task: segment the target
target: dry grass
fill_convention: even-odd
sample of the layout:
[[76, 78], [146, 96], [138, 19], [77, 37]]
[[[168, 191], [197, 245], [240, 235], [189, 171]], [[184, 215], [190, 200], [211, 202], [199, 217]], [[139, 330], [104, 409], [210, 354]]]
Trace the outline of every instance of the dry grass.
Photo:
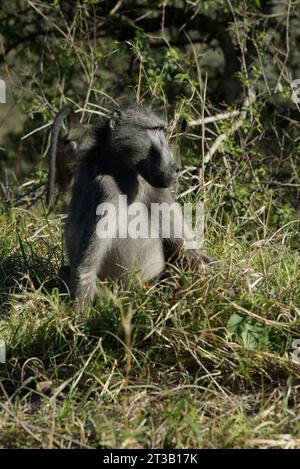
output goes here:
[[[17, 13], [14, 3], [7, 2], [2, 15], [8, 26], [4, 44], [19, 42], [19, 31], [27, 35], [36, 23], [46, 33], [20, 45], [12, 54], [7, 55], [2, 77], [17, 85], [15, 92], [27, 118], [24, 133], [31, 136], [20, 144], [20, 136], [7, 141], [0, 169], [15, 168], [21, 177], [33, 166], [36, 170], [0, 211], [0, 336], [7, 343], [7, 364], [0, 364], [0, 447], [74, 448], [78, 447], [133, 448], [300, 448], [300, 364], [292, 361], [293, 340], [299, 338], [300, 312], [300, 290], [299, 223], [294, 214], [300, 201], [299, 120], [291, 108], [291, 76], [297, 78], [298, 2], [278, 3], [266, 14], [257, 2], [213, 2], [211, 21], [218, 21], [232, 42], [240, 50], [235, 58], [242, 66], [238, 73], [241, 87], [246, 93], [226, 109], [217, 96], [232, 77], [220, 74], [220, 57], [230, 67], [234, 49], [223, 55], [220, 39], [205, 33], [200, 44], [191, 44], [195, 32], [184, 29], [198, 14], [209, 15], [206, 2], [186, 2], [187, 16], [181, 29], [173, 26], [169, 32], [165, 24], [165, 2], [158, 2], [156, 15], [161, 31], [142, 33], [141, 21], [152, 19], [137, 9], [136, 35], [122, 43], [114, 27], [105, 34], [108, 2], [78, 2], [70, 23], [59, 4], [28, 1], [26, 11]], [[141, 289], [106, 284], [93, 307], [78, 315], [69, 300], [55, 288], [55, 275], [63, 260], [62, 219], [57, 215], [47, 216], [38, 206], [47, 176], [38, 166], [47, 151], [48, 131], [44, 126], [64, 103], [71, 103], [82, 112], [83, 123], [95, 123], [104, 110], [129, 97], [160, 107], [171, 119], [168, 136], [180, 147], [184, 169], [179, 192], [186, 195], [179, 201], [204, 199], [206, 211], [206, 250], [216, 261], [207, 275], [191, 272], [179, 265], [169, 266], [169, 276]], [[132, 26], [118, 1], [120, 11], [110, 10], [110, 17], [117, 15], [116, 26]], [[169, 43], [176, 31], [189, 42], [183, 49]], [[0, 196], [9, 192], [9, 175], [1, 177]], [[16, 120], [5, 117], [6, 132]], [[189, 123], [185, 136], [180, 129], [184, 119]], [[252, 87], [256, 90], [256, 100], [249, 99]], [[251, 105], [240, 108], [246, 97]]]
[[[2, 447], [111, 447], [164, 448], [221, 447], [300, 448], [299, 396], [300, 366], [291, 359], [291, 341], [299, 335], [299, 258], [289, 246], [293, 236], [289, 227], [283, 228], [272, 240], [248, 241], [235, 235], [234, 230], [222, 228], [213, 220], [208, 219], [207, 246], [209, 252], [218, 261], [206, 276], [184, 270], [178, 265], [169, 267], [170, 276], [140, 290], [130, 286], [125, 291], [116, 285], [106, 285], [95, 306], [81, 315], [75, 312], [71, 303], [54, 288], [53, 277], [62, 260], [61, 218], [54, 215], [47, 219], [38, 211], [16, 208], [1, 216], [1, 293], [2, 307], [0, 331], [8, 346], [8, 362], [0, 367], [1, 377], [0, 423]], [[248, 332], [255, 334], [253, 345], [243, 330], [233, 332], [227, 322], [239, 314]]]

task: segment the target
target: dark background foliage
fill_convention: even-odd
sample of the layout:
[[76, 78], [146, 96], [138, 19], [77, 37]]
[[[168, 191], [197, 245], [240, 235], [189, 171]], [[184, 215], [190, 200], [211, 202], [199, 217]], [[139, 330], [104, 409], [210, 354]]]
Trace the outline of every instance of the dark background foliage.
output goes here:
[[[300, 7], [298, 1], [251, 0], [237, 1], [221, 0], [199, 1], [93, 1], [75, 2], [69, 1], [39, 2], [19, 1], [6, 2], [1, 7], [1, 41], [0, 74], [7, 84], [7, 104], [0, 105], [1, 179], [4, 184], [12, 180], [11, 172], [17, 175], [19, 183], [31, 168], [45, 168], [43, 161], [47, 149], [49, 128], [42, 129], [23, 141], [21, 137], [49, 122], [57, 110], [68, 101], [80, 109], [83, 121], [96, 122], [103, 107], [110, 110], [114, 105], [113, 100], [129, 99], [149, 102], [163, 108], [177, 132], [180, 121], [184, 118], [189, 122], [207, 116], [238, 108], [251, 88], [256, 91], [256, 99], [242, 127], [223, 142], [205, 168], [207, 177], [226, 185], [231, 208], [233, 202], [239, 212], [251, 197], [256, 198], [256, 205], [261, 205], [275, 197], [284, 214], [297, 208], [299, 203], [299, 111], [291, 99], [291, 82], [300, 75], [299, 56]], [[190, 127], [188, 132], [180, 137], [181, 152], [184, 163], [202, 167], [201, 160], [219, 135], [232, 125], [232, 121], [225, 120], [205, 127], [203, 136], [201, 126]]]

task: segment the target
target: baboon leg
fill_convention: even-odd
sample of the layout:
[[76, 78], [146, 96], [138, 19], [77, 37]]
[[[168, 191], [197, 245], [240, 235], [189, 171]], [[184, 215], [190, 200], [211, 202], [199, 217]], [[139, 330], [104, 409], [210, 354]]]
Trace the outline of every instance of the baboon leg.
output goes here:
[[97, 270], [94, 265], [89, 266], [79, 266], [71, 270], [70, 285], [70, 291], [72, 299], [78, 299], [81, 310], [84, 306], [92, 302], [94, 298], [96, 287]]
[[88, 248], [81, 257], [81, 260], [75, 265], [71, 263], [70, 276], [70, 294], [73, 299], [78, 299], [81, 311], [85, 305], [87, 305], [93, 302], [96, 290], [96, 283], [98, 275], [101, 270], [101, 266], [103, 265], [106, 254], [112, 242], [110, 239], [100, 239], [95, 236]]

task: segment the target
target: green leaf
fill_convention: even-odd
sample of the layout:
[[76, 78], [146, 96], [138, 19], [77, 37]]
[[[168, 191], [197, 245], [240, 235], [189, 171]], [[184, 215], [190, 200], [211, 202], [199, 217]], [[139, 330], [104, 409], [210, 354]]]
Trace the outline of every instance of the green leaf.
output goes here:
[[249, 350], [255, 350], [260, 344], [260, 339], [262, 339], [264, 335], [264, 331], [260, 327], [255, 325], [245, 324], [245, 326], [241, 334], [241, 336], [243, 343], [244, 347]]
[[242, 324], [245, 320], [245, 317], [236, 313], [233, 313], [230, 317], [227, 324], [227, 329], [230, 334], [233, 334], [238, 333], [239, 330]]
[[233, 313], [230, 317], [227, 324], [227, 328], [230, 338], [234, 337], [236, 339], [241, 339], [245, 348], [249, 350], [253, 350], [260, 347], [264, 347], [268, 346], [269, 342], [269, 332], [267, 328], [259, 324], [254, 323], [248, 320], [246, 316], [237, 313]]

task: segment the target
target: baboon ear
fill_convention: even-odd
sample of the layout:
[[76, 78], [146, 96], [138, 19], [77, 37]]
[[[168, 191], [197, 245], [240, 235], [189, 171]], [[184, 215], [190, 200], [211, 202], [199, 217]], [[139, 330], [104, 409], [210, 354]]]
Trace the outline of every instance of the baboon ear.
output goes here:
[[112, 114], [112, 115], [110, 119], [110, 127], [112, 130], [116, 129], [120, 121], [121, 115], [122, 114], [120, 110], [119, 109], [115, 109]]

